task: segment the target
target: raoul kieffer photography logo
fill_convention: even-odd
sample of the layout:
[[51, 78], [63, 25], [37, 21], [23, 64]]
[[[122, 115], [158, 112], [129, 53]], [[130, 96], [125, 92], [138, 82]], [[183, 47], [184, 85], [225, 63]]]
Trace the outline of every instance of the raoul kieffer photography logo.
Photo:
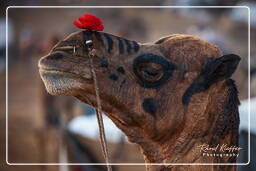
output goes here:
[[203, 145], [199, 145], [198, 147], [200, 151], [201, 153], [202, 151], [202, 156], [209, 157], [238, 157], [239, 155], [239, 151], [243, 148], [232, 145], [231, 146], [227, 144], [218, 144], [215, 146], [211, 146], [208, 144], [201, 144]]

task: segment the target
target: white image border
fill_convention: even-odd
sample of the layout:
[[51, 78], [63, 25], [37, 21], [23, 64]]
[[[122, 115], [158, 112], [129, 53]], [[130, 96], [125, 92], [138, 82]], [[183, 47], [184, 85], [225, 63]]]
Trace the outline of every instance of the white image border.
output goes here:
[[[251, 107], [250, 100], [250, 8], [247, 6], [8, 6], [6, 9], [6, 161], [7, 165], [168, 165], [222, 165], [248, 165], [250, 162], [250, 116], [251, 112], [250, 111]], [[153, 8], [246, 8], [248, 11], [248, 103], [248, 157], [248, 162], [246, 163], [10, 163], [8, 160], [8, 10], [12, 8], [96, 8], [131, 8], [144, 8], [148, 9]]]

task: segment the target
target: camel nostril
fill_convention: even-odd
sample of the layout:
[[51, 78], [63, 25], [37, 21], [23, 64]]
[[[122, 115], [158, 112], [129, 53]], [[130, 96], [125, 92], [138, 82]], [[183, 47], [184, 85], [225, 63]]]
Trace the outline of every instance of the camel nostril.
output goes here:
[[57, 53], [53, 54], [47, 57], [47, 59], [54, 60], [58, 60], [63, 58], [64, 56], [64, 55], [60, 53]]

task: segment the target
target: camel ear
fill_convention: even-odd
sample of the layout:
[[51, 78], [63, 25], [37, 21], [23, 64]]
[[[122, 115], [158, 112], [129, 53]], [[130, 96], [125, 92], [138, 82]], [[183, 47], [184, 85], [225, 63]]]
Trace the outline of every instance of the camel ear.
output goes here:
[[183, 104], [185, 104], [185, 105], [189, 103], [191, 97], [195, 94], [206, 90], [213, 84], [219, 81], [224, 80], [230, 78], [235, 71], [238, 65], [241, 58], [239, 56], [232, 54], [227, 54], [229, 55], [225, 55], [218, 58], [212, 59], [206, 62], [200, 74], [199, 75], [187, 89], [183, 95], [182, 100]]
[[212, 84], [222, 80], [230, 78], [235, 71], [241, 59], [240, 57], [234, 54], [227, 54], [229, 55], [224, 55], [218, 58], [214, 59], [211, 60], [206, 63], [200, 75], [203, 78], [205, 85], [207, 88], [212, 85]]

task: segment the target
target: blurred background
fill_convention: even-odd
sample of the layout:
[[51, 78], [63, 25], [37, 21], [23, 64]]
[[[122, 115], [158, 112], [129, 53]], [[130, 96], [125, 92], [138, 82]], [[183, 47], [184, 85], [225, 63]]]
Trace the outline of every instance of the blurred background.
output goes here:
[[[205, 9], [159, 8], [150, 9], [136, 8], [102, 8], [98, 9], [72, 8], [8, 8], [8, 90], [8, 162], [13, 163], [97, 163], [104, 162], [101, 151], [98, 135], [98, 128], [94, 110], [86, 105], [71, 97], [60, 97], [48, 95], [39, 76], [37, 65], [39, 58], [47, 54], [54, 44], [71, 33], [77, 31], [72, 22], [82, 15], [88, 13], [97, 16], [103, 21], [106, 32], [140, 42], [152, 42], [171, 34], [192, 34], [219, 46], [224, 54], [235, 53], [242, 57], [242, 61], [233, 77], [238, 87], [241, 104], [239, 108], [241, 121], [240, 128], [240, 145], [243, 149], [239, 157], [239, 162], [248, 162], [248, 72], [251, 72], [251, 121], [255, 121], [256, 103], [256, 50], [255, 46], [256, 34], [256, 0], [245, 1], [233, 0], [160, 0], [142, 3], [132, 0], [127, 3], [121, 0], [117, 3], [110, 0], [108, 4], [90, 0], [58, 0], [53, 2], [48, 0], [21, 0], [15, 1], [1, 2], [0, 26], [1, 30], [0, 43], [0, 117], [0, 144], [1, 154], [0, 158], [1, 164], [0, 170], [10, 171], [15, 170], [23, 171], [27, 170], [40, 171], [91, 171], [106, 170], [105, 166], [6, 166], [5, 161], [5, 89], [6, 70], [5, 59], [5, 10], [7, 6], [12, 5], [104, 5], [188, 5], [245, 5], [251, 8], [251, 70], [248, 71], [248, 8], [218, 9]], [[110, 152], [111, 162], [124, 163], [144, 163], [143, 157], [138, 146], [129, 143], [124, 135], [115, 126], [110, 120], [104, 117], [105, 127]], [[251, 160], [254, 164], [239, 167], [239, 171], [245, 171], [255, 170], [256, 126], [254, 122], [251, 126]], [[145, 170], [145, 166], [114, 166], [114, 170], [118, 171], [135, 170]]]

